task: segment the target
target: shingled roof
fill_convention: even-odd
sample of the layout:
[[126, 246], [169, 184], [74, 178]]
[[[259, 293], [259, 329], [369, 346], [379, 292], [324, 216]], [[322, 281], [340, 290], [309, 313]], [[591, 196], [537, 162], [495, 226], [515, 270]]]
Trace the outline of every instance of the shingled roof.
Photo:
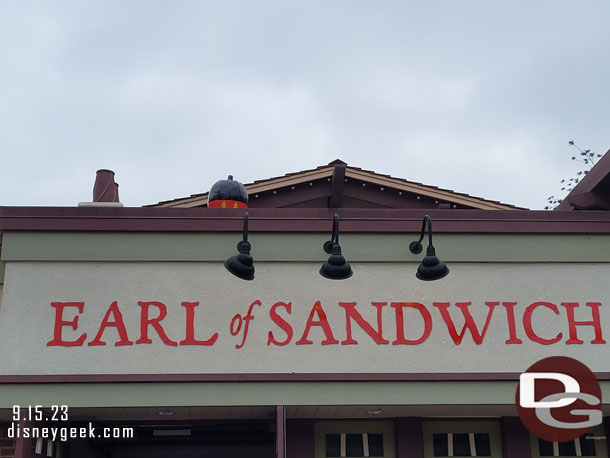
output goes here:
[[[449, 190], [350, 166], [338, 159], [325, 165], [310, 169], [256, 181], [245, 185], [249, 195], [249, 207], [279, 208], [284, 207], [327, 208], [456, 208], [498, 210], [525, 209], [520, 207]], [[149, 207], [167, 207], [186, 208], [207, 206], [208, 193], [206, 192], [147, 205]]]

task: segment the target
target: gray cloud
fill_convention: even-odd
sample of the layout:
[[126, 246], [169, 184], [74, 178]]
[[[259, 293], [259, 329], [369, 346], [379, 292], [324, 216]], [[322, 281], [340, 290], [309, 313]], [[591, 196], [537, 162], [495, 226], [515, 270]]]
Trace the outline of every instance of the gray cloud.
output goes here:
[[610, 70], [610, 33], [605, 24], [610, 8], [607, 2], [538, 1], [530, 4], [463, 0], [423, 2], [254, 2], [142, 1], [120, 2], [4, 2], [0, 4], [0, 205], [71, 205], [89, 199], [96, 168], [114, 168], [124, 204], [136, 206], [207, 190], [215, 181], [231, 173], [244, 182], [322, 165], [338, 157], [352, 165], [531, 208], [543, 208], [547, 196], [559, 192], [559, 179], [571, 176], [578, 167], [571, 160], [570, 138], [601, 153], [610, 147], [607, 136]]

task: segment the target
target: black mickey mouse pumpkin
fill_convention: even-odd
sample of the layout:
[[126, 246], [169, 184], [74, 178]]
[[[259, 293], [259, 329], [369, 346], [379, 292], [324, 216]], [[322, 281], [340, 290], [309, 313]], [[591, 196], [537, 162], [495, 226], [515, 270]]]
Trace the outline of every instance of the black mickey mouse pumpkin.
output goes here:
[[216, 182], [212, 187], [208, 195], [208, 208], [248, 208], [248, 194], [243, 184], [233, 179], [233, 175], [229, 175], [227, 180], [221, 180]]

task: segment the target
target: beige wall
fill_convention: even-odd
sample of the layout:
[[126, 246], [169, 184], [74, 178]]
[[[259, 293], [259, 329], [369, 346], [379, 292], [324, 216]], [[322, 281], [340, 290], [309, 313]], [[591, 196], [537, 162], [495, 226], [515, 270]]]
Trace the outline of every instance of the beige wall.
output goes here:
[[[544, 307], [535, 311], [533, 320], [536, 333], [549, 339], [562, 331], [564, 339], [551, 346], [528, 341], [522, 325], [523, 310], [534, 301], [579, 302], [576, 319], [591, 320], [591, 310], [583, 305], [588, 301], [602, 301], [601, 320], [605, 339], [610, 337], [610, 287], [607, 264], [500, 264], [452, 263], [450, 276], [435, 282], [422, 282], [415, 278], [416, 263], [353, 263], [354, 277], [344, 281], [330, 281], [318, 275], [319, 263], [256, 263], [256, 280], [247, 283], [230, 275], [220, 263], [149, 263], [7, 262], [0, 326], [0, 374], [36, 374], [279, 373], [338, 373], [520, 372], [542, 357], [561, 354], [579, 359], [596, 371], [610, 372], [608, 344], [592, 346], [593, 330], [591, 326], [578, 327], [578, 336], [586, 342], [582, 345], [566, 345], [568, 330], [565, 307], [559, 306], [559, 316]], [[315, 300], [322, 303], [336, 340], [346, 340], [345, 311], [337, 302], [357, 302], [360, 313], [376, 327], [376, 316], [372, 301], [422, 302], [431, 313], [433, 326], [429, 338], [421, 345], [391, 345], [396, 338], [396, 316], [389, 304], [383, 310], [384, 335], [389, 345], [377, 345], [357, 324], [351, 323], [357, 345], [320, 345], [325, 338], [319, 326], [314, 326], [309, 335], [312, 345], [297, 345]], [[152, 328], [148, 330], [153, 343], [114, 347], [117, 336], [116, 328], [108, 328], [104, 335], [107, 346], [87, 346], [96, 334], [110, 303], [118, 301], [129, 337], [134, 343], [140, 336], [140, 301], [160, 301], [167, 305], [168, 317], [162, 322], [169, 337], [177, 342], [185, 337], [185, 311], [181, 301], [200, 301], [195, 317], [195, 336], [207, 340], [215, 331], [220, 334], [214, 346], [170, 346], [163, 344]], [[481, 330], [488, 313], [485, 301], [515, 301], [516, 334], [524, 343], [508, 346], [507, 312], [502, 306], [496, 307], [483, 344], [475, 344], [468, 330], [460, 346], [455, 344], [439, 311], [432, 302], [452, 302], [450, 310], [459, 333], [464, 321], [455, 301], [471, 301], [471, 313]], [[46, 346], [53, 337], [55, 310], [49, 304], [54, 301], [83, 301], [85, 305], [76, 332], [69, 326], [62, 327], [63, 339], [74, 339], [86, 332], [88, 336], [83, 347]], [[269, 330], [280, 340], [286, 335], [270, 318], [270, 308], [277, 301], [292, 302], [292, 315], [280, 308], [278, 313], [294, 326], [293, 341], [284, 346], [267, 345]], [[235, 314], [245, 315], [250, 304], [257, 299], [263, 303], [255, 308], [244, 348], [237, 349], [243, 338], [243, 331], [232, 337], [229, 327]], [[405, 336], [410, 339], [420, 337], [424, 326], [420, 314], [414, 310], [405, 310]], [[63, 319], [67, 321], [78, 315], [75, 308], [68, 308]], [[157, 309], [151, 308], [151, 317], [157, 316]]]

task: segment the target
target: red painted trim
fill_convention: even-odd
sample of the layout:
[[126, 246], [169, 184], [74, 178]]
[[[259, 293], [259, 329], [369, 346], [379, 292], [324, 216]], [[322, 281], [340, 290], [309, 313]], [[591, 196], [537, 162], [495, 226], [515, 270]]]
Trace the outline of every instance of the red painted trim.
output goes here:
[[[317, 374], [311, 373], [237, 374], [112, 374], [68, 375], [0, 375], [0, 384], [27, 383], [111, 383], [166, 382], [280, 382], [357, 381], [457, 381], [518, 381], [520, 373], [514, 372], [493, 372], [489, 373], [376, 373], [321, 373]], [[610, 380], [610, 372], [598, 372], [595, 376], [600, 380]]]
[[[0, 231], [110, 231], [143, 232], [242, 232], [244, 209], [192, 208], [188, 209], [156, 208], [21, 207], [0, 207]], [[427, 213], [433, 218], [435, 233], [610, 233], [610, 212], [600, 211], [565, 212], [553, 211], [427, 209]], [[249, 208], [250, 232], [327, 232], [333, 213], [338, 212], [342, 221], [341, 232], [419, 232], [423, 210], [403, 209], [335, 209]]]

